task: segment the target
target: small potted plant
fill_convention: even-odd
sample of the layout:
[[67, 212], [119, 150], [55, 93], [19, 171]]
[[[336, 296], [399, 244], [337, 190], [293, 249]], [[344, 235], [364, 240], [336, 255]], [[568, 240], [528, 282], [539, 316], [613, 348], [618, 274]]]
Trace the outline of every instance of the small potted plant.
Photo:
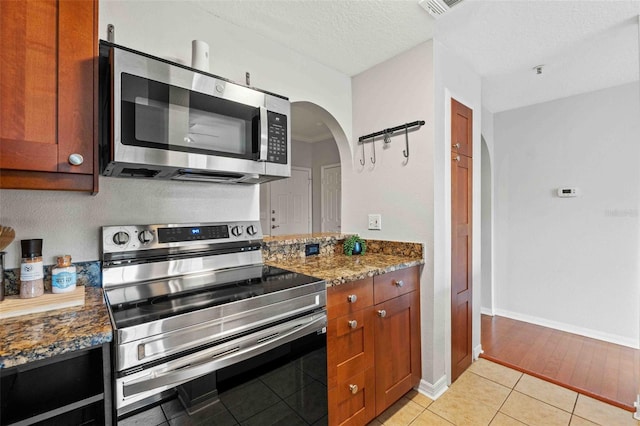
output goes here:
[[352, 235], [345, 239], [343, 244], [344, 246], [344, 251], [345, 255], [350, 256], [353, 254], [359, 255], [360, 254], [364, 255], [366, 251], [366, 245], [365, 241], [357, 235]]

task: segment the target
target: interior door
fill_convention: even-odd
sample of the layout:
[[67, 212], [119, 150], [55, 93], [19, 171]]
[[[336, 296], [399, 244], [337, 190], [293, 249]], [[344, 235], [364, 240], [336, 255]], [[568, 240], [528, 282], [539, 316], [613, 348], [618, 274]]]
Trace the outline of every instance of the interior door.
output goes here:
[[270, 184], [271, 212], [270, 231], [272, 236], [311, 233], [311, 186], [312, 180], [311, 169], [296, 167], [292, 167], [291, 172], [291, 177], [271, 182]]
[[322, 187], [321, 204], [321, 232], [340, 232], [341, 228], [341, 167], [339, 163], [333, 165], [323, 166], [321, 170]]
[[462, 372], [471, 365], [472, 357], [472, 190], [473, 186], [472, 173], [472, 110], [452, 98], [451, 131], [452, 158], [451, 175], [451, 206], [452, 232], [451, 275], [452, 279], [451, 300], [451, 328], [452, 382], [456, 380]]

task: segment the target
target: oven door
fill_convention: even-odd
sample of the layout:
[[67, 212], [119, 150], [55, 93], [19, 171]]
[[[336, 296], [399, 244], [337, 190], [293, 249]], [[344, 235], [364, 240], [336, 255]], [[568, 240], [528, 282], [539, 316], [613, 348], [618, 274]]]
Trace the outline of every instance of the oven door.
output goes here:
[[241, 173], [262, 175], [288, 169], [290, 144], [289, 100], [232, 83], [222, 79], [146, 55], [115, 47], [111, 49], [113, 116], [113, 162], [166, 166], [181, 170], [191, 177], [195, 170], [231, 171]]
[[270, 351], [277, 350], [285, 345], [311, 335], [322, 336], [326, 352], [326, 326], [327, 322], [326, 311], [322, 310], [305, 316], [288, 321], [200, 351], [147, 368], [116, 378], [116, 406], [119, 416], [139, 406], [138, 403], [162, 392], [211, 373], [250, 360]]

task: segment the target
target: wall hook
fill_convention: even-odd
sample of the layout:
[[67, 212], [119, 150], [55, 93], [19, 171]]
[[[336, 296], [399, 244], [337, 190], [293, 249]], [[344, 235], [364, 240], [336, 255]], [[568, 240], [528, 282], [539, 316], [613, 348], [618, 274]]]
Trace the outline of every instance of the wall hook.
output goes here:
[[406, 148], [403, 152], [404, 157], [408, 159], [409, 157], [409, 145], [408, 130], [408, 126], [409, 125], [405, 124], [405, 132], [406, 144]]
[[393, 132], [388, 129], [387, 128], [384, 132], [384, 142], [385, 144], [389, 144], [391, 141], [391, 139], [390, 138]]
[[360, 163], [363, 167], [364, 166], [366, 162], [365, 157], [364, 146], [364, 142], [360, 145], [362, 145], [362, 158], [360, 159]]
[[372, 141], [373, 155], [370, 159], [372, 163], [373, 164], [377, 163], [376, 162], [376, 158], [375, 143], [375, 137], [376, 136], [372, 137]]

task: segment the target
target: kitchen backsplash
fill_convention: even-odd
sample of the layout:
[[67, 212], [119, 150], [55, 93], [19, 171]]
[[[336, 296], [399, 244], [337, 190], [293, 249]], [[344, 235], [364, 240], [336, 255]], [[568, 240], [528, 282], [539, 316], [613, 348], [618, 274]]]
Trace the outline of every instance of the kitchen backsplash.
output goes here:
[[[77, 270], [77, 285], [81, 285], [93, 287], [102, 287], [101, 276], [101, 268], [100, 261], [89, 261], [87, 262], [73, 262]], [[5, 271], [5, 295], [9, 296], [19, 294], [19, 274], [20, 268], [10, 269]], [[45, 290], [51, 291], [51, 274], [52, 268], [56, 265], [44, 265], [44, 280]]]

